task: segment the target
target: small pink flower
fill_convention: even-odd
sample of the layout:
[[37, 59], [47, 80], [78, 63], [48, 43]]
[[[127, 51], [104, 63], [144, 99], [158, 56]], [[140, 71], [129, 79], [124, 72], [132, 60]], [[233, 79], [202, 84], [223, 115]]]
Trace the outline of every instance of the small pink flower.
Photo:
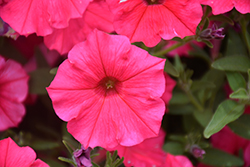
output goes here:
[[187, 157], [180, 155], [175, 156], [170, 154], [171, 153], [168, 153], [166, 158], [165, 165], [164, 167], [193, 167], [192, 163], [190, 161]]
[[0, 6], [0, 15], [4, 21], [8, 23], [15, 31], [22, 35], [28, 35], [32, 33], [36, 33], [40, 36], [44, 36], [52, 33], [53, 28], [63, 28], [67, 27], [70, 19], [75, 18], [81, 18], [83, 13], [91, 0], [11, 0], [13, 1], [8, 1], [8, 3], [4, 5]]
[[234, 6], [239, 12], [243, 14], [250, 13], [250, 0], [200, 0], [200, 3], [206, 5], [208, 5], [212, 7], [212, 13], [215, 15], [222, 14], [227, 12], [233, 9]]
[[179, 37], [184, 38], [185, 36], [194, 35], [197, 27], [201, 19], [202, 15], [202, 9], [200, 4], [195, 0], [106, 0], [110, 5], [111, 9], [115, 14], [115, 18], [114, 25], [115, 31], [119, 34], [125, 35], [129, 38], [131, 42], [136, 42], [140, 41], [144, 42], [147, 47], [152, 47], [158, 44], [162, 38], [166, 40], [172, 39], [174, 37]]
[[128, 147], [122, 146], [120, 145], [114, 148], [108, 150], [117, 150], [120, 157], [124, 157], [124, 163], [126, 167], [132, 166], [137, 167], [161, 167], [164, 163], [166, 155], [166, 154], [162, 149], [164, 143], [165, 133], [163, 130], [160, 130], [159, 134], [157, 137], [151, 138], [145, 140], [141, 143], [137, 145]]
[[89, 33], [93, 31], [96, 28], [103, 31], [110, 33], [114, 31], [113, 24], [113, 15], [109, 9], [108, 5], [107, 4], [104, 0], [94, 0], [94, 1], [90, 3], [88, 7], [84, 13], [82, 18], [75, 19], [71, 19], [69, 22], [69, 26], [63, 29], [54, 29], [53, 33], [49, 35], [44, 37], [44, 42], [49, 49], [53, 49], [57, 50], [60, 54], [65, 54], [69, 52], [75, 44], [76, 44], [85, 40]]
[[3, 167], [45, 167], [49, 167], [49, 165], [48, 165], [39, 159], [35, 160], [36, 158], [36, 154], [33, 149], [27, 146], [25, 147], [20, 147], [10, 138], [5, 138], [7, 139], [0, 140], [0, 166]]
[[85, 42], [77, 44], [69, 53], [68, 59], [63, 62], [59, 67], [57, 74], [51, 84], [47, 89], [52, 101], [56, 114], [63, 120], [68, 122], [68, 131], [86, 148], [100, 146], [104, 148], [112, 148], [119, 144], [125, 146], [131, 146], [142, 142], [144, 139], [157, 136], [161, 125], [162, 117], [164, 113], [165, 107], [164, 103], [161, 98], [165, 88], [165, 81], [163, 73], [164, 60], [151, 56], [144, 50], [130, 44], [129, 40], [124, 36], [114, 35], [110, 35], [94, 29], [94, 32], [90, 34]]
[[17, 127], [18, 125], [21, 121], [25, 113], [25, 109], [23, 104], [22, 103], [25, 99], [27, 95], [28, 91], [28, 76], [24, 70], [21, 65], [12, 60], [7, 60], [6, 62], [4, 58], [0, 56], [0, 123], [0, 131], [2, 131], [7, 129], [11, 127]]

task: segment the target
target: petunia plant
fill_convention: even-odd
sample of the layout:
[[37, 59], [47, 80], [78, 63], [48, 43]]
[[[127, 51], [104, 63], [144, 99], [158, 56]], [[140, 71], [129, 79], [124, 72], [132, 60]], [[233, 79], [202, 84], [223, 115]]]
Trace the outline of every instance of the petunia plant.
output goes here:
[[244, 0], [52, 0], [0, 0], [0, 167], [14, 167], [18, 166], [31, 167], [116, 167], [120, 166], [133, 167], [250, 167], [250, 13], [250, 0]]

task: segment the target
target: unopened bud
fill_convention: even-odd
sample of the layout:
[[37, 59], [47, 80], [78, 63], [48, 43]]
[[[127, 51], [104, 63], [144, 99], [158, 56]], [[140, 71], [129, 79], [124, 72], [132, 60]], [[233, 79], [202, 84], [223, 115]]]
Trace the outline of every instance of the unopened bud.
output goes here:
[[90, 153], [92, 149], [90, 147], [85, 150], [83, 146], [82, 145], [81, 149], [78, 149], [73, 152], [73, 157], [75, 160], [77, 164], [77, 167], [92, 167], [91, 159], [90, 157]]

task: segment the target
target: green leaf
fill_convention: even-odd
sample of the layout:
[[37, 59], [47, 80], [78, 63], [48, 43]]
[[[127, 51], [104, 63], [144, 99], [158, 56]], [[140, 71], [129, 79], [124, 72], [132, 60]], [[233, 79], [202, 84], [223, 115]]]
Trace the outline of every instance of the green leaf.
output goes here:
[[175, 77], [179, 77], [179, 73], [175, 67], [168, 61], [170, 60], [166, 60], [164, 68], [164, 71], [171, 75]]
[[239, 89], [232, 93], [231, 93], [229, 97], [233, 99], [249, 99], [249, 96], [247, 90], [243, 88], [239, 88]]
[[50, 68], [40, 68], [42, 69], [38, 69], [30, 73], [29, 88], [29, 93], [36, 94], [47, 94], [46, 87], [48, 87], [52, 80], [53, 80], [54, 76], [49, 73], [50, 72]]
[[250, 59], [248, 57], [244, 56], [229, 56], [219, 59], [212, 64], [212, 67], [219, 70], [228, 71], [234, 71], [243, 72], [247, 72], [250, 67]]
[[93, 162], [92, 163], [93, 167], [101, 167], [99, 165]]
[[118, 154], [117, 150], [115, 150], [112, 156], [112, 161], [113, 163], [116, 159]]
[[204, 30], [208, 28], [209, 24], [209, 22], [210, 22], [208, 17], [206, 18], [205, 19], [204, 24], [202, 28], [202, 30]]
[[247, 50], [244, 43], [241, 38], [239, 34], [239, 33], [232, 29], [229, 29], [228, 33], [227, 34], [227, 42], [226, 51], [224, 55], [229, 56], [246, 56], [248, 55]]
[[71, 155], [73, 155], [74, 150], [70, 144], [65, 140], [62, 140], [63, 143]]
[[36, 140], [31, 143], [31, 147], [36, 150], [49, 150], [54, 149], [60, 147], [60, 143], [59, 145], [57, 141], [40, 140]]
[[211, 119], [213, 115], [212, 111], [207, 109], [202, 112], [195, 110], [193, 113], [193, 114], [196, 119], [200, 124], [201, 125], [204, 127], [206, 127]]
[[180, 155], [184, 153], [184, 147], [181, 143], [175, 142], [174, 142], [170, 141], [172, 142], [168, 142], [163, 146], [163, 150], [165, 150], [165, 151], [170, 153], [174, 155]]
[[186, 94], [184, 92], [176, 91], [174, 89], [172, 97], [169, 103], [169, 105], [176, 105], [183, 104], [181, 105], [189, 103], [190, 101]]
[[250, 139], [250, 115], [246, 114], [244, 114], [235, 121], [227, 125], [231, 128], [232, 131], [241, 136], [247, 139]]
[[213, 15], [208, 18], [212, 21], [217, 21], [227, 23], [231, 25], [235, 25], [234, 24], [233, 20], [232, 20], [228, 17], [224, 15], [220, 14], [221, 15]]
[[204, 42], [208, 47], [213, 48], [213, 45], [210, 41], [206, 40], [202, 40], [202, 42]]
[[124, 161], [124, 157], [120, 158], [122, 159], [117, 159], [113, 165], [114, 167], [118, 167], [118, 166], [122, 165], [123, 161]]
[[195, 109], [195, 107], [191, 104], [187, 104], [185, 105], [169, 105], [169, 114], [178, 115], [182, 115], [191, 114]]
[[232, 90], [235, 91], [239, 89], [240, 88], [246, 88], [246, 82], [243, 76], [238, 72], [226, 72], [227, 79]]
[[56, 68], [52, 68], [50, 71], [50, 74], [55, 75], [56, 75], [58, 68], [59, 67], [54, 67]]
[[174, 65], [178, 72], [180, 73], [184, 71], [184, 68], [182, 63], [178, 55], [177, 54], [174, 58]]
[[244, 105], [242, 104], [238, 104], [237, 102], [230, 100], [225, 100], [219, 105], [213, 116], [211, 120], [207, 126], [204, 131], [204, 137], [207, 138], [221, 130], [224, 126], [231, 122], [235, 120], [240, 116], [241, 116], [244, 111]]
[[204, 159], [201, 160], [201, 162], [207, 165], [218, 166], [232, 167], [233, 166], [242, 166], [244, 163], [245, 162], [241, 159], [237, 157], [220, 150], [211, 148], [207, 148], [206, 150], [205, 148], [206, 155], [205, 153]]
[[58, 159], [64, 162], [70, 163], [71, 164], [75, 166], [76, 167], [76, 165], [73, 160], [68, 158], [62, 157], [58, 157]]
[[210, 89], [215, 88], [215, 86], [212, 82], [200, 80], [197, 80], [193, 81], [190, 89], [193, 91], [191, 92], [193, 92], [205, 89]]

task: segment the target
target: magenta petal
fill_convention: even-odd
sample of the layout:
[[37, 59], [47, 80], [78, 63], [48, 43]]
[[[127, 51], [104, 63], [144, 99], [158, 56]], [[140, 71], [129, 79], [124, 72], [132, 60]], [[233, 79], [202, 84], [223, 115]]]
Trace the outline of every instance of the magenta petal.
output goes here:
[[169, 153], [168, 152], [166, 159], [165, 166], [163, 167], [193, 167], [192, 163], [190, 161], [187, 157], [180, 155], [176, 156], [172, 155]]
[[95, 28], [99, 28], [98, 29], [106, 32], [110, 32], [114, 31], [113, 24], [113, 15], [109, 9], [108, 5], [107, 4], [104, 0], [96, 0], [92, 2], [91, 2], [81, 18], [75, 19], [71, 19], [69, 22], [69, 26], [63, 29], [54, 29], [53, 33], [47, 36], [45, 36], [44, 41], [46, 45], [49, 49], [53, 49], [57, 50], [60, 54], [64, 54], [69, 52], [69, 50], [73, 48], [74, 45], [85, 40], [89, 33], [93, 31]]
[[3, 20], [9, 24], [13, 29], [22, 35], [28, 35], [32, 33], [36, 33], [40, 36], [44, 36], [52, 33], [53, 28], [64, 28], [68, 26], [68, 23], [71, 18], [80, 18], [91, 0], [63, 0], [65, 1], [57, 0], [52, 1], [50, 0], [12, 0], [2, 7], [0, 9], [0, 14]]
[[159, 167], [163, 165], [165, 160], [166, 154], [162, 149], [162, 147], [164, 143], [165, 133], [163, 130], [160, 130], [159, 134], [157, 137], [151, 138], [145, 140], [141, 143], [137, 145], [128, 147], [123, 146], [119, 145], [116, 147], [108, 150], [117, 150], [120, 157], [124, 157], [124, 162], [125, 166], [144, 167], [153, 167], [151, 166]]
[[0, 127], [0, 131], [6, 130], [7, 129], [11, 127], [17, 127], [19, 123], [20, 123], [22, 119], [25, 114], [25, 109], [23, 104], [4, 99], [5, 98], [0, 97], [0, 102], [1, 100], [0, 107], [0, 123], [1, 121]]
[[165, 3], [154, 5], [148, 5], [142, 0], [132, 0], [121, 2], [118, 0], [107, 0], [115, 14], [114, 28], [118, 34], [122, 34], [127, 36], [132, 42], [136, 42], [140, 41], [144, 42], [146, 46], [151, 47], [155, 46], [162, 38], [167, 40], [177, 36], [182, 38], [189, 35], [194, 35], [197, 27], [201, 19], [202, 15], [202, 9], [199, 3], [195, 0], [188, 0], [190, 1], [182, 0], [177, 1], [175, 0], [167, 0], [163, 2]]
[[19, 166], [28, 167], [32, 164], [36, 157], [36, 155], [34, 151], [29, 147], [19, 147], [11, 138], [7, 138], [0, 141], [0, 166], [7, 167], [7, 166], [10, 167]]
[[0, 57], [0, 123], [1, 121], [0, 127], [0, 131], [6, 130], [10, 127], [15, 127], [19, 124], [23, 117], [25, 113], [25, 109], [23, 104], [22, 103], [25, 99], [27, 95], [28, 91], [28, 76], [25, 72], [21, 65], [17, 63], [12, 60], [9, 60], [5, 61], [4, 58]]

